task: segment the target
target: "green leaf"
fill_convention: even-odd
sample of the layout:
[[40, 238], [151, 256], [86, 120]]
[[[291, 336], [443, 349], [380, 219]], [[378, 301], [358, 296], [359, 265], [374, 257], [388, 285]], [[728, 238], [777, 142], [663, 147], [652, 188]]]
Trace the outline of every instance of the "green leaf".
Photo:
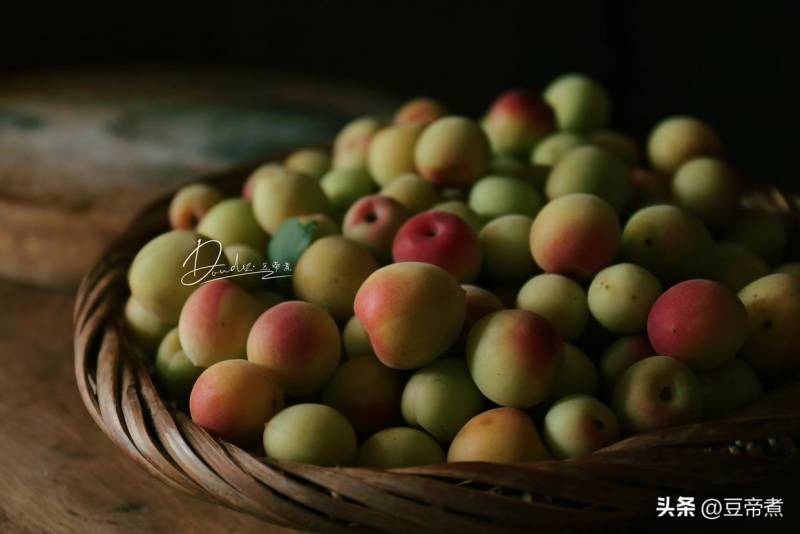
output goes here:
[[[316, 238], [318, 223], [313, 221], [303, 224], [296, 218], [289, 218], [281, 224], [269, 243], [267, 254], [270, 262], [278, 262], [282, 265], [288, 263], [293, 271], [300, 257]], [[288, 277], [277, 281], [281, 290], [291, 292], [292, 283]]]

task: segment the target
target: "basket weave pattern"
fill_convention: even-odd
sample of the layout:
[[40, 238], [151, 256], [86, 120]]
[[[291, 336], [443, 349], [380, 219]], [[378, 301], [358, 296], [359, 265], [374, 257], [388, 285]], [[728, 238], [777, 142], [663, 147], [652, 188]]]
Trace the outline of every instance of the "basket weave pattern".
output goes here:
[[[134, 461], [165, 483], [197, 497], [247, 513], [278, 525], [313, 531], [377, 530], [390, 532], [429, 531], [551, 531], [607, 529], [653, 519], [658, 495], [750, 496], [760, 488], [766, 493], [777, 493], [777, 488], [795, 486], [800, 472], [800, 380], [794, 378], [754, 406], [723, 420], [667, 429], [626, 439], [587, 457], [566, 461], [547, 461], [515, 466], [483, 463], [463, 463], [385, 471], [351, 468], [328, 468], [274, 461], [212, 438], [183, 413], [164, 402], [143, 363], [134, 354], [124, 336], [120, 315], [128, 292], [126, 272], [135, 254], [148, 240], [167, 229], [166, 212], [169, 200], [165, 198], [146, 209], [82, 282], [75, 307], [75, 369], [78, 387], [86, 408], [99, 427]], [[749, 195], [748, 204], [797, 217], [798, 201], [773, 189]], [[233, 194], [254, 167], [249, 164], [209, 179], [213, 184]]]

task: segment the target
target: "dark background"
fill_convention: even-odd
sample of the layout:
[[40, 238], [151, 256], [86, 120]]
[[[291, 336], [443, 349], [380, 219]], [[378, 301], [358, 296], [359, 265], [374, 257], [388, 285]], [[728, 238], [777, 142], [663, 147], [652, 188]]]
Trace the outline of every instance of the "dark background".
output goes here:
[[667, 114], [688, 113], [706, 119], [721, 131], [730, 161], [753, 179], [782, 184], [798, 192], [800, 181], [796, 165], [799, 86], [796, 75], [800, 12], [797, 2], [735, 2], [491, 1], [369, 2], [286, 0], [253, 4], [223, 0], [209, 6], [191, 2], [180, 8], [167, 3], [115, 2], [97, 6], [73, 2], [48, 6], [31, 2], [4, 7], [0, 15], [0, 67], [8, 73], [33, 68], [95, 63], [180, 62], [257, 66], [276, 71], [367, 84], [401, 98], [424, 94], [440, 98], [461, 114], [480, 115], [494, 95], [512, 86], [544, 87], [549, 80], [566, 71], [584, 71], [607, 84], [615, 104], [614, 125], [643, 138], [654, 122]]

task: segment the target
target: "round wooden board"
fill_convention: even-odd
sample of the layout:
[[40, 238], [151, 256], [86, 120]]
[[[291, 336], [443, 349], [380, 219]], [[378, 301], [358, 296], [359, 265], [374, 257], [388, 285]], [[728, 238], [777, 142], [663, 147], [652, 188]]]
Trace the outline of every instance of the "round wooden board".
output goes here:
[[140, 208], [158, 196], [199, 175], [272, 152], [329, 140], [347, 119], [363, 114], [384, 113], [397, 103], [376, 92], [315, 80], [294, 79], [247, 70], [204, 67], [165, 67], [139, 66], [66, 70], [8, 75], [0, 83], [0, 276], [54, 287], [73, 288], [113, 237], [121, 232]]

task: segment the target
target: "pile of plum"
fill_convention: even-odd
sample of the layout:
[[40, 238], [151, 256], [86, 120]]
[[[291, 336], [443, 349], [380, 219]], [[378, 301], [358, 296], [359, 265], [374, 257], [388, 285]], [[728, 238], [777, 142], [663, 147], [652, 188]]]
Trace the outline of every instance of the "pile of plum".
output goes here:
[[239, 196], [226, 199], [213, 185], [194, 183], [176, 192], [168, 212], [172, 228], [139, 250], [129, 270], [130, 297], [124, 309], [128, 338], [150, 368], [165, 395], [211, 434], [275, 459], [317, 464], [391, 468], [455, 461], [523, 462], [585, 455], [630, 435], [719, 417], [761, 398], [766, 385], [800, 368], [800, 263], [791, 263], [787, 223], [778, 215], [742, 206], [742, 180], [724, 158], [720, 137], [707, 123], [689, 116], [668, 117], [654, 127], [645, 146], [609, 127], [611, 104], [604, 87], [586, 76], [571, 73], [555, 80], [541, 93], [515, 89], [498, 96], [480, 121], [453, 114], [430, 97], [410, 100], [390, 118], [361, 117], [344, 126], [330, 149], [308, 148], [254, 170]]

